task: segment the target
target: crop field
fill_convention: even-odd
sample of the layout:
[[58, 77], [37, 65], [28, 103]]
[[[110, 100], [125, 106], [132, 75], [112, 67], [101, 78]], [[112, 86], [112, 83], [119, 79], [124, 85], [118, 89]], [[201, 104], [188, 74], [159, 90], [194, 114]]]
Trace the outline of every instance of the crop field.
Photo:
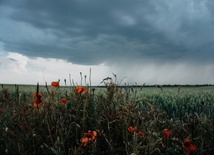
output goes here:
[[88, 85], [84, 86], [80, 85], [65, 86], [61, 86], [58, 80], [46, 85], [47, 86], [33, 85], [0, 85], [0, 154], [18, 154], [25, 155], [29, 154], [78, 155], [159, 155], [210, 155], [214, 153], [214, 86], [192, 87], [186, 87], [182, 86], [170, 87], [157, 86], [152, 87], [126, 86], [120, 86], [111, 80], [107, 79], [102, 87], [95, 87]]

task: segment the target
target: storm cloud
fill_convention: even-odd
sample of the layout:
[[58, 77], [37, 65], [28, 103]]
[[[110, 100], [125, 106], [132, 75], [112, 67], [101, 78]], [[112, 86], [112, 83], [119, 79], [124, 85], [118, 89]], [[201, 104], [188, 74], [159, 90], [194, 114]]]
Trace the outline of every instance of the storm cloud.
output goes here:
[[115, 0], [102, 1], [100, 0], [66, 0], [62, 1], [56, 0], [0, 0], [0, 47], [5, 51], [9, 51], [16, 52], [31, 58], [40, 57], [62, 59], [75, 64], [90, 65], [106, 64], [107, 66], [114, 67], [116, 72], [121, 72], [125, 74], [128, 68], [138, 68], [138, 70], [146, 70], [142, 67], [148, 67], [155, 64], [157, 69], [159, 65], [166, 66], [174, 66], [184, 64], [188, 66], [212, 66], [214, 55], [214, 2], [211, 0], [150, 0]]

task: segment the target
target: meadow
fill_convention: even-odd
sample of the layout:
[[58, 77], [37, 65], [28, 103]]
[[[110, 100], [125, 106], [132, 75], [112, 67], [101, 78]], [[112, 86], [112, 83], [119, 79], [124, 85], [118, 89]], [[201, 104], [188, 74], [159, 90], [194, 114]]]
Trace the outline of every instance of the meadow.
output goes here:
[[194, 87], [186, 87], [182, 86], [170, 87], [157, 86], [155, 87], [118, 85], [117, 82], [111, 78], [103, 80], [103, 87], [95, 87], [88, 85], [79, 85], [61, 86], [58, 80], [44, 86], [36, 85], [1, 85], [0, 92], [0, 154], [19, 154], [23, 155], [27, 154], [80, 155], [159, 155], [182, 155], [188, 154], [195, 155], [208, 155], [214, 153], [214, 86]]

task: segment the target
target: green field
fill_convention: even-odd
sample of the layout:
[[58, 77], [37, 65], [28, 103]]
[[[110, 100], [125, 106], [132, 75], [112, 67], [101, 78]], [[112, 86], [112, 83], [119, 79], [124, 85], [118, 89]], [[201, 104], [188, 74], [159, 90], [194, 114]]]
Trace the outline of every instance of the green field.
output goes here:
[[[144, 155], [167, 154], [214, 154], [214, 86], [150, 86], [119, 86], [114, 83], [110, 82], [101, 87], [84, 87], [85, 91], [78, 91], [76, 86], [59, 86], [59, 87], [32, 85], [1, 85], [0, 92], [0, 154], [92, 154], [97, 155], [103, 154], [126, 155], [135, 154]], [[34, 102], [39, 103], [35, 106]], [[64, 99], [64, 104], [61, 100]]]

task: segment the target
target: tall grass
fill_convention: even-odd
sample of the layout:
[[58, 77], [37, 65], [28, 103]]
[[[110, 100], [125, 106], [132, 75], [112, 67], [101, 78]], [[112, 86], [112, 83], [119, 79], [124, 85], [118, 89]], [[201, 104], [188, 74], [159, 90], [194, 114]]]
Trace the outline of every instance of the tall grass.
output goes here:
[[[78, 154], [111, 155], [126, 155], [135, 154], [144, 155], [167, 154], [212, 154], [214, 150], [214, 96], [213, 91], [200, 91], [196, 92], [192, 91], [182, 91], [181, 87], [179, 91], [172, 91], [157, 87], [155, 91], [149, 91], [143, 88], [124, 86], [122, 87], [117, 84], [116, 75], [114, 79], [110, 78], [104, 79], [103, 84], [106, 86], [100, 90], [100, 88], [92, 88], [90, 84], [82, 89], [77, 89], [77, 86], [73, 84], [69, 89], [60, 86], [54, 87], [47, 86], [46, 89], [41, 89], [38, 84], [34, 91], [21, 91], [17, 85], [12, 92], [2, 86], [0, 94], [0, 154], [54, 154], [58, 155], [63, 154], [80, 155]], [[35, 106], [34, 102], [37, 101], [38, 93], [42, 94], [41, 103]], [[35, 98], [33, 92], [37, 94]], [[61, 99], [64, 99], [63, 103]]]

